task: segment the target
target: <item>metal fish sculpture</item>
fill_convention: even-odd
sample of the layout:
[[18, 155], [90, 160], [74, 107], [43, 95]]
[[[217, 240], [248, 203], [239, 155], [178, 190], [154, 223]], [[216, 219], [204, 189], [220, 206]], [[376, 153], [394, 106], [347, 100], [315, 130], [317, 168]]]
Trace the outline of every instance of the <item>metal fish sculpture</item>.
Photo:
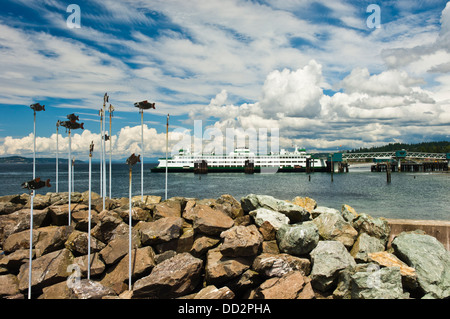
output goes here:
[[40, 177], [35, 179], [27, 182], [22, 183], [22, 188], [31, 190], [35, 190], [40, 189], [44, 187], [51, 187], [50, 180], [50, 179], [45, 180], [47, 181], [41, 181]]
[[146, 100], [147, 101], [138, 102], [134, 103], [134, 106], [139, 108], [140, 109], [155, 109], [155, 103], [150, 103]]
[[31, 105], [30, 104], [31, 109], [33, 109], [35, 111], [45, 111], [45, 105], [40, 105], [40, 103], [36, 103]]
[[77, 116], [74, 114], [71, 114], [67, 115], [67, 120], [68, 118], [70, 122], [74, 123], [79, 120], [79, 116]]
[[135, 163], [141, 162], [140, 159], [140, 155], [137, 156], [133, 153], [126, 161], [127, 164], [131, 166], [137, 164]]
[[84, 130], [84, 123], [80, 123], [68, 121], [63, 121], [62, 123], [61, 121], [61, 126], [65, 127], [67, 129], [80, 129], [80, 128]]

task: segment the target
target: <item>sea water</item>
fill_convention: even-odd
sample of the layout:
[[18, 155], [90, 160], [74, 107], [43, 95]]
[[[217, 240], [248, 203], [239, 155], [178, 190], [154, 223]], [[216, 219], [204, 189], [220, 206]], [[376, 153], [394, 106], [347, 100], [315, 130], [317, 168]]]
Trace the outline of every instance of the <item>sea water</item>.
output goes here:
[[[280, 199], [291, 200], [297, 196], [314, 198], [319, 205], [334, 208], [340, 210], [343, 204], [348, 204], [360, 213], [364, 212], [375, 217], [442, 220], [450, 220], [450, 174], [441, 172], [427, 173], [392, 173], [392, 182], [387, 184], [385, 173], [373, 173], [368, 169], [354, 169], [347, 173], [333, 174], [333, 183], [329, 173], [284, 173], [247, 175], [243, 173], [211, 173], [204, 175], [196, 175], [192, 173], [168, 173], [168, 198], [178, 196], [193, 198], [217, 198], [224, 194], [230, 194], [238, 200], [242, 197], [252, 193], [270, 195]], [[0, 196], [23, 193], [27, 191], [21, 188], [21, 184], [32, 179], [32, 164], [0, 164]], [[125, 164], [112, 164], [112, 197], [128, 197], [129, 187], [129, 167]], [[144, 164], [144, 195], [152, 195], [165, 196], [165, 173], [151, 173], [149, 169], [157, 164]], [[44, 180], [51, 179], [52, 187], [39, 190], [38, 193], [56, 192], [56, 173], [54, 164], [36, 164], [36, 176]], [[88, 190], [88, 163], [75, 164], [75, 192], [83, 192]], [[132, 195], [141, 195], [141, 181], [140, 164], [133, 167]], [[92, 191], [100, 194], [100, 164], [92, 163]], [[68, 192], [67, 165], [59, 165], [59, 192]], [[107, 164], [107, 195], [109, 197], [109, 168]]]

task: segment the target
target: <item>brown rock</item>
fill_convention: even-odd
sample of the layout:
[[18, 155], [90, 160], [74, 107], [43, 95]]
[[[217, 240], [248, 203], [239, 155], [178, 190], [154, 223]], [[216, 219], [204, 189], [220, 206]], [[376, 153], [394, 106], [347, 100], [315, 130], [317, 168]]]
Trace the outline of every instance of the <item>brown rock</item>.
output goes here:
[[150, 245], [168, 242], [174, 239], [179, 238], [182, 232], [183, 223], [183, 219], [179, 217], [164, 217], [166, 218], [161, 218], [152, 222], [139, 222], [134, 228], [139, 231], [142, 243], [145, 245]]
[[259, 231], [262, 235], [265, 241], [269, 241], [277, 239], [276, 238], [276, 230], [273, 226], [269, 221], [264, 221], [260, 227], [259, 226]]
[[233, 299], [235, 295], [231, 290], [227, 287], [226, 286], [219, 289], [214, 286], [215, 285], [211, 285], [204, 288], [195, 295], [194, 299], [210, 299], [214, 300], [225, 299]]
[[[27, 230], [30, 228], [30, 209], [23, 209], [7, 215], [0, 215], [0, 244], [3, 244], [4, 240], [12, 234]], [[49, 209], [47, 208], [42, 210], [33, 209], [33, 228], [36, 229], [48, 225], [48, 221]]]
[[180, 218], [181, 216], [181, 204], [179, 201], [171, 200], [167, 200], [156, 205], [154, 209], [153, 217], [155, 220], [158, 219], [168, 217], [175, 217]]
[[244, 216], [244, 212], [239, 201], [236, 200], [233, 196], [226, 194], [225, 194], [216, 200], [216, 203], [215, 208], [220, 210], [227, 214], [227, 215], [233, 219], [235, 219], [239, 217]]
[[233, 219], [221, 211], [212, 209], [208, 206], [197, 204], [194, 208], [194, 221], [193, 226], [195, 231], [198, 231], [208, 235], [220, 235], [221, 232], [226, 230], [232, 227], [234, 223]]
[[[94, 253], [91, 252], [91, 257], [90, 268], [91, 276], [95, 276], [101, 274], [105, 271], [105, 265], [101, 259], [99, 253], [96, 252]], [[80, 256], [75, 258], [74, 260], [74, 264], [78, 265], [80, 268], [82, 278], [83, 277], [87, 277], [88, 269], [88, 265], [87, 261], [88, 259], [88, 255], [83, 255], [85, 256]]]
[[269, 279], [263, 283], [256, 289], [254, 294], [254, 298], [259, 299], [313, 299], [315, 296], [309, 279], [303, 276], [301, 272], [297, 271], [292, 271], [279, 278], [277, 277]]
[[[74, 221], [75, 225], [75, 229], [86, 232], [88, 232], [89, 220], [89, 210], [77, 210], [72, 213], [72, 220]], [[91, 209], [91, 230], [98, 222], [98, 214], [95, 210]]]
[[68, 238], [70, 233], [72, 232], [72, 227], [66, 226], [49, 226], [38, 229], [39, 235], [39, 239], [35, 245], [36, 257], [39, 257], [50, 252], [62, 249], [64, 248], [64, 245]]
[[310, 213], [317, 207], [317, 203], [315, 200], [308, 197], [295, 197], [293, 201], [291, 202], [294, 204], [300, 206], [304, 208]]
[[195, 256], [198, 257], [202, 256], [204, 254], [210, 249], [217, 245], [220, 241], [219, 239], [200, 234], [200, 235], [196, 236], [190, 252]]
[[9, 275], [4, 275], [0, 276], [0, 298], [2, 298], [6, 296], [11, 296], [19, 294], [19, 283], [17, 277], [11, 274], [7, 274]]
[[245, 271], [250, 268], [253, 258], [249, 257], [236, 257], [234, 258], [223, 256], [219, 248], [215, 248], [208, 251], [207, 256], [207, 260], [205, 272], [205, 279], [208, 284], [220, 284], [227, 281], [235, 278], [241, 275]]
[[[64, 246], [76, 255], [84, 255], [88, 254], [88, 233], [83, 232], [75, 230], [69, 236], [65, 242]], [[95, 238], [95, 237], [91, 236], [91, 253], [100, 251], [105, 248], [105, 244]]]
[[[116, 262], [128, 253], [129, 249], [129, 235], [121, 235], [116, 237], [109, 242], [107, 246], [100, 251], [100, 255], [106, 264], [108, 265], [116, 263]], [[132, 248], [140, 247], [141, 245], [139, 233], [133, 229], [132, 232]]]
[[176, 298], [190, 293], [197, 285], [200, 279], [203, 264], [202, 260], [194, 257], [188, 253], [182, 253], [164, 261], [156, 266], [152, 271], [150, 275], [140, 279], [134, 284], [133, 291], [133, 298], [139, 298], [143, 297], [148, 298]]
[[[3, 248], [5, 252], [10, 253], [16, 250], [23, 249], [29, 249], [30, 245], [30, 241], [29, 239], [30, 235], [30, 231], [29, 230], [25, 230], [11, 235], [7, 238], [6, 239], [4, 243]], [[34, 247], [39, 238], [39, 231], [34, 229], [33, 230], [33, 247]]]
[[[70, 275], [67, 270], [69, 265], [73, 264], [73, 254], [67, 249], [63, 249], [42, 256], [32, 261], [32, 279], [31, 281], [32, 289], [40, 289], [46, 286], [48, 286], [64, 280]], [[19, 282], [19, 289], [23, 291], [28, 289], [28, 262], [21, 266], [18, 276]]]
[[305, 276], [309, 274], [311, 270], [311, 263], [308, 259], [296, 257], [288, 254], [272, 254], [264, 253], [256, 257], [252, 265], [252, 269], [263, 275], [267, 277], [281, 277], [292, 271], [299, 271]]
[[71, 299], [71, 294], [66, 281], [62, 281], [62, 282], [57, 283], [43, 288], [42, 290], [43, 294], [38, 298], [41, 299]]
[[257, 254], [262, 242], [263, 242], [263, 237], [254, 224], [246, 227], [244, 226], [235, 226], [221, 233], [220, 237], [223, 239], [223, 243], [220, 247], [221, 255], [228, 256], [252, 256]]

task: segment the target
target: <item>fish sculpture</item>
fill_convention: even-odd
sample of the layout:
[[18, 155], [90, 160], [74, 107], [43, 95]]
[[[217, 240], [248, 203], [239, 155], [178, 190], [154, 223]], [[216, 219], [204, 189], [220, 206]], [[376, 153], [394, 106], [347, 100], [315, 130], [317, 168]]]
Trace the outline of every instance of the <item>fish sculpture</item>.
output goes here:
[[31, 105], [30, 104], [31, 109], [33, 109], [35, 111], [45, 111], [45, 105], [41, 105], [40, 103], [36, 103]]
[[135, 165], [136, 163], [141, 162], [140, 159], [140, 155], [137, 156], [133, 153], [126, 161], [127, 164], [131, 166]]
[[35, 190], [40, 189], [44, 187], [51, 187], [50, 180], [50, 179], [45, 180], [47, 181], [43, 181], [39, 178], [34, 178], [36, 179], [26, 182], [22, 183], [22, 188], [31, 190]]
[[138, 102], [134, 103], [134, 106], [139, 108], [140, 109], [155, 109], [155, 103], [150, 103], [146, 100], [147, 101]]

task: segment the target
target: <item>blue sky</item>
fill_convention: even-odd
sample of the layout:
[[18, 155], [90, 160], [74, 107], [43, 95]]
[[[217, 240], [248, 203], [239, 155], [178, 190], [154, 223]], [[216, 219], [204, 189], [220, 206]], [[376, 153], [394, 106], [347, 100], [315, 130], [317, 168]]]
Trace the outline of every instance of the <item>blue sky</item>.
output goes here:
[[[198, 1], [138, 0], [118, 1], [2, 0], [0, 17], [0, 156], [18, 155], [31, 156], [33, 115], [29, 105], [38, 102], [46, 105], [46, 112], [37, 113], [38, 157], [55, 156], [56, 122], [75, 112], [85, 124], [85, 132], [77, 131], [73, 139], [73, 153], [82, 158], [87, 156], [90, 140], [99, 141], [99, 111], [106, 91], [115, 109], [112, 131], [114, 158], [125, 158], [132, 152], [140, 152], [140, 116], [133, 102], [148, 100], [156, 103], [156, 110], [146, 111], [144, 117], [145, 155], [152, 158], [164, 152], [166, 115], [171, 114], [171, 145], [191, 134], [195, 120], [203, 120], [203, 128], [224, 132], [230, 127], [240, 131], [279, 128], [280, 147], [288, 148], [295, 144], [311, 150], [349, 149], [398, 142], [407, 143], [450, 139], [450, 4], [437, 0], [415, 1], [323, 1], [290, 0], [258, 1], [220, 0]], [[80, 6], [81, 28], [70, 28], [66, 21], [72, 12], [66, 12], [70, 3]], [[371, 3], [380, 7], [381, 28], [370, 28], [366, 21], [373, 12], [366, 12]], [[67, 134], [61, 129], [61, 150], [67, 147]]]

